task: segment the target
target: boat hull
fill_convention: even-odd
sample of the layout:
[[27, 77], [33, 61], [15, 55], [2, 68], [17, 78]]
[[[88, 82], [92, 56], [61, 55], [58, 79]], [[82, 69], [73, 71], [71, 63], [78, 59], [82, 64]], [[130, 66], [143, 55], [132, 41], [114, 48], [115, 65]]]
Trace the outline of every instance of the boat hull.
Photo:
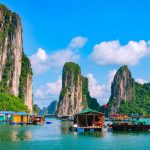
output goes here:
[[111, 126], [114, 132], [115, 131], [146, 131], [150, 130], [150, 125], [111, 125]]

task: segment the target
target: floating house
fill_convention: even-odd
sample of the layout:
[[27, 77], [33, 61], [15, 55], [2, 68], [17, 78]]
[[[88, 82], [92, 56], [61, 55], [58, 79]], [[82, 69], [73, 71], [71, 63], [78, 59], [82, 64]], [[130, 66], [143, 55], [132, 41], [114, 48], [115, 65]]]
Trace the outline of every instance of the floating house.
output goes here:
[[88, 130], [92, 131], [90, 130], [98, 131], [102, 130], [102, 129], [104, 125], [104, 113], [99, 112], [88, 108], [89, 109], [85, 109], [80, 112], [79, 113], [75, 115], [73, 127], [72, 129], [74, 130], [74, 129], [78, 131], [79, 130], [88, 131]]
[[0, 122], [9, 121], [10, 121], [11, 117], [14, 112], [12, 111], [0, 111]]
[[15, 124], [30, 124], [31, 122], [31, 117], [28, 113], [24, 112], [17, 112], [19, 113], [14, 113], [12, 116], [12, 123]]
[[150, 125], [148, 122], [147, 124], [143, 117], [138, 115], [139, 114], [132, 114], [131, 117], [125, 116], [127, 115], [119, 114], [113, 114], [112, 116], [111, 114], [112, 125], [109, 126], [112, 127], [113, 131], [139, 131], [150, 130]]

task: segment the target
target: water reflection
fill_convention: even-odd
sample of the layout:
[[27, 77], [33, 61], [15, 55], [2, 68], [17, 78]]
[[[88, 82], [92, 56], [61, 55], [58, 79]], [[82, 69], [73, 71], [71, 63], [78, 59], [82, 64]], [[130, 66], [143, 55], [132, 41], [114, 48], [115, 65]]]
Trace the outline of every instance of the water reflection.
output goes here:
[[69, 128], [73, 123], [70, 121], [61, 121], [61, 127], [60, 125], [61, 129], [61, 133], [64, 134], [70, 134], [71, 133], [69, 129]]
[[0, 141], [16, 141], [27, 140], [31, 140], [32, 138], [32, 133], [29, 129], [28, 127], [18, 126], [20, 125], [15, 126], [11, 126], [11, 125], [6, 124], [4, 125], [0, 125]]
[[32, 139], [32, 132], [30, 131], [25, 131], [21, 132], [17, 131], [12, 131], [10, 135], [10, 139], [13, 141], [20, 141], [21, 140], [28, 141]]
[[73, 138], [76, 137], [94, 137], [103, 139], [112, 137], [125, 136], [130, 136], [146, 135], [150, 133], [150, 132], [133, 132], [116, 132], [100, 131], [82, 132], [84, 133], [71, 132], [69, 129], [69, 128], [72, 124], [72, 122], [70, 121], [63, 121], [55, 119], [50, 119], [50, 118], [46, 120], [52, 122], [52, 124], [45, 124], [41, 126], [32, 126], [34, 125], [28, 126], [18, 126], [20, 125], [13, 126], [6, 124], [0, 125], [0, 142], [3, 141], [31, 141], [37, 141], [35, 140], [41, 141], [46, 140], [44, 141], [56, 140], [60, 140], [64, 138], [64, 136], [67, 137], [69, 137], [68, 136]]
[[61, 127], [60, 125], [61, 131], [61, 133], [64, 134], [70, 134], [84, 136], [89, 136], [103, 138], [106, 136], [106, 131], [88, 131], [80, 133], [70, 131], [69, 127], [73, 124], [72, 123], [71, 121], [61, 121]]

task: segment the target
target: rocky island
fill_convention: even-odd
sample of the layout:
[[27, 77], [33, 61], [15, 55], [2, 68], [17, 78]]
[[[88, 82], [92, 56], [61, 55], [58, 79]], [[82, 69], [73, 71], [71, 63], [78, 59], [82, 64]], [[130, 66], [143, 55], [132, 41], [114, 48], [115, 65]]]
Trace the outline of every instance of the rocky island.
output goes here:
[[97, 110], [99, 110], [99, 105], [96, 99], [92, 98], [91, 97], [89, 93], [88, 86], [88, 79], [81, 74], [81, 70], [78, 64], [71, 62], [66, 62], [63, 69], [62, 82], [62, 89], [60, 93], [58, 106], [57, 109], [56, 114], [58, 117], [71, 115], [71, 116], [77, 113], [83, 109], [88, 107]]
[[109, 109], [108, 107], [108, 112], [111, 113], [120, 113], [124, 114], [131, 115], [131, 113], [137, 113], [141, 114], [146, 115], [150, 114], [150, 83], [141, 84], [136, 82], [127, 66], [123, 66], [121, 67], [120, 67], [115, 76], [111, 86], [111, 94], [110, 99], [108, 103]]
[[[32, 70], [31, 66], [30, 61], [26, 55], [24, 54], [23, 47], [22, 29], [21, 20], [18, 14], [11, 12], [8, 8], [1, 4], [0, 5], [0, 95], [1, 99], [0, 104], [0, 109], [3, 110], [24, 111], [28, 111], [32, 112], [32, 102], [33, 104], [32, 97]], [[7, 107], [4, 108], [4, 107], [6, 103]]]

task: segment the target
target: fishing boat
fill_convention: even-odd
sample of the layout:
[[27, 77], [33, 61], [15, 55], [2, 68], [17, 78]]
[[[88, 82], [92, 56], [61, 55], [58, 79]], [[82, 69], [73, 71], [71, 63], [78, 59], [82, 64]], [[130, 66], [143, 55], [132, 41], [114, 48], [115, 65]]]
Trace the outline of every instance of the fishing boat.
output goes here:
[[44, 124], [45, 120], [45, 118], [40, 116], [33, 116], [31, 120], [32, 120], [32, 124], [35, 125], [40, 125]]
[[150, 130], [150, 124], [146, 123], [143, 116], [139, 116], [138, 114], [132, 114], [129, 118], [127, 115], [121, 114], [113, 114], [110, 116], [112, 123], [113, 124], [109, 126], [111, 127], [113, 131], [145, 131]]
[[99, 112], [88, 108], [89, 109], [85, 109], [80, 112], [74, 116], [73, 126], [70, 127], [70, 130], [73, 131], [81, 132], [88, 131], [101, 131], [104, 126], [104, 113]]

